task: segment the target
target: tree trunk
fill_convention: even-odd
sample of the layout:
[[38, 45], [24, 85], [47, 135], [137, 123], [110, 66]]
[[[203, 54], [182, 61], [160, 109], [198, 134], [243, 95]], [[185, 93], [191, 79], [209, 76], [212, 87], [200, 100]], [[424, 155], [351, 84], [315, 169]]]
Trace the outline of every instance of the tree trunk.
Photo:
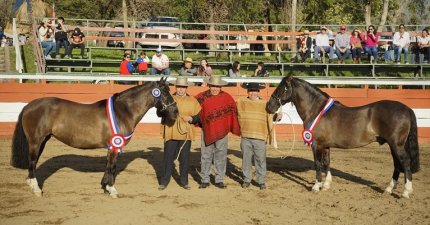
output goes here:
[[[266, 7], [265, 11], [264, 26], [264, 31], [272, 31], [272, 30], [269, 24], [271, 23], [270, 14], [270, 5], [269, 1], [266, 1], [265, 7]], [[266, 57], [271, 55], [269, 51], [270, 51], [269, 45], [266, 42], [265, 44], [263, 44]], [[268, 39], [267, 36], [263, 36], [262, 38], [263, 40], [267, 40]]]
[[[291, 17], [291, 31], [294, 32], [296, 31], [296, 27], [297, 17], [296, 18], [297, 10], [297, 0], [292, 0]], [[291, 58], [295, 58], [296, 57], [297, 47], [294, 43], [291, 47], [292, 53]], [[295, 38], [297, 37], [293, 36], [293, 40], [297, 39]], [[286, 9], [287, 11], [287, 8]]]
[[[213, 8], [210, 8], [209, 13], [209, 21], [210, 25], [209, 30], [211, 31], [215, 31], [214, 16], [214, 12]], [[210, 50], [208, 55], [210, 56], [214, 56], [216, 55], [214, 51], [212, 50], [216, 50], [216, 44], [212, 43], [210, 43], [209, 46], [209, 50]], [[210, 40], [216, 40], [216, 38], [214, 34], [210, 34], [209, 37]]]
[[[126, 29], [128, 28], [127, 17], [127, 7], [126, 0], [122, 0], [122, 4], [123, 18], [124, 28]], [[130, 41], [126, 41], [125, 44], [126, 48], [130, 48], [131, 47], [131, 43]], [[124, 37], [130, 37], [130, 34], [127, 32], [126, 31]]]
[[371, 26], [371, 8], [372, 0], [367, 0], [365, 8], [365, 17], [366, 29], [370, 24]]
[[386, 29], [384, 29], [384, 25], [385, 25], [388, 13], [389, 0], [384, 0], [383, 7], [383, 11], [381, 17], [380, 23], [377, 29], [377, 32], [382, 32], [383, 30], [386, 31]]
[[396, 30], [399, 23], [402, 23], [402, 21], [398, 22], [400, 21], [397, 20], [402, 19], [402, 15], [405, 10], [405, 9], [409, 4], [410, 0], [401, 0], [399, 3], [399, 8], [395, 10], [394, 14], [392, 14], [392, 20], [390, 24], [392, 25], [391, 28], [392, 31], [394, 31]]

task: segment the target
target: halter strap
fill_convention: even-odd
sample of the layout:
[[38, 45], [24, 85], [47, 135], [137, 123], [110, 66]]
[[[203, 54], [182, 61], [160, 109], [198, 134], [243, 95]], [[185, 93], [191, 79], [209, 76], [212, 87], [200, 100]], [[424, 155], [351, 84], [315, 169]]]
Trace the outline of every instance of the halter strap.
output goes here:
[[333, 98], [330, 97], [326, 102], [325, 106], [323, 108], [317, 116], [308, 127], [308, 129], [303, 130], [302, 135], [303, 139], [305, 144], [309, 146], [309, 145], [313, 144], [313, 134], [312, 132], [320, 121], [320, 120], [325, 113], [333, 106], [334, 102], [335, 102]]
[[108, 145], [108, 149], [111, 150], [117, 151], [118, 153], [122, 153], [122, 149], [125, 145], [125, 141], [131, 138], [134, 132], [132, 132], [129, 134], [124, 136], [120, 134], [120, 130], [118, 126], [114, 109], [113, 100], [113, 96], [111, 96], [106, 102], [106, 110], [108, 118], [110, 129], [112, 134], [109, 140], [110, 140], [110, 145]]

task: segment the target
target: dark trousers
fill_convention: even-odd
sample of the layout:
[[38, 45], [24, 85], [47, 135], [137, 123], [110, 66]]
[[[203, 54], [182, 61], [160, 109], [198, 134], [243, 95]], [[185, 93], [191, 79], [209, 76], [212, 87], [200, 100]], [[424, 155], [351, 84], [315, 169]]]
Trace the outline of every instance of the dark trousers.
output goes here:
[[71, 43], [69, 46], [68, 51], [66, 55], [67, 55], [71, 56], [72, 54], [73, 47], [74, 48], [80, 48], [81, 50], [81, 54], [82, 58], [84, 55], [85, 45], [83, 44], [75, 44]]
[[[160, 185], [167, 185], [170, 181], [172, 170], [174, 165], [174, 161], [178, 154], [180, 149], [184, 142], [184, 140], [170, 140], [165, 142], [164, 149], [164, 172], [161, 178]], [[189, 168], [191, 140], [187, 140], [180, 153], [179, 157], [179, 161], [180, 185], [188, 185], [188, 176]]]
[[68, 46], [69, 48], [69, 43], [67, 39], [62, 39], [64, 40], [56, 40], [56, 55], [60, 55], [59, 51], [61, 46], [63, 46], [65, 49], [65, 53], [67, 56]]

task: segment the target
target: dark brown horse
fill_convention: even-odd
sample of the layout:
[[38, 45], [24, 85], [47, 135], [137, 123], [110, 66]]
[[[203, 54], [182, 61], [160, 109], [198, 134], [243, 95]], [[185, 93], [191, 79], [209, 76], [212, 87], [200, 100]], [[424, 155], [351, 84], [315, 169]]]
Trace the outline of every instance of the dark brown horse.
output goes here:
[[[419, 171], [419, 150], [417, 138], [417, 127], [415, 114], [412, 109], [399, 102], [385, 100], [358, 107], [347, 107], [336, 101], [330, 107], [328, 103], [330, 98], [328, 95], [304, 80], [288, 76], [283, 79], [272, 95], [267, 104], [267, 110], [273, 114], [280, 106], [290, 102], [294, 104], [306, 130], [311, 130], [304, 134], [304, 138], [310, 142], [313, 151], [316, 173], [316, 182], [312, 189], [314, 191], [319, 191], [321, 187], [325, 189], [329, 189], [332, 180], [330, 169], [330, 147], [347, 149], [361, 147], [373, 142], [387, 143], [390, 148], [394, 164], [394, 170], [390, 184], [385, 190], [389, 193], [396, 187], [400, 172], [405, 172], [405, 188], [402, 196], [408, 198], [412, 190], [412, 173]], [[311, 125], [326, 105], [328, 109], [314, 126]], [[322, 169], [327, 174], [323, 185], [322, 183]]]
[[[14, 133], [12, 149], [11, 165], [18, 168], [28, 169], [29, 173], [27, 181], [35, 194], [40, 196], [42, 192], [38, 185], [35, 172], [38, 160], [42, 153], [46, 143], [52, 136], [64, 143], [75, 148], [86, 149], [102, 148], [115, 146], [119, 143], [127, 144], [130, 139], [112, 139], [113, 133], [108, 117], [108, 112], [107, 108], [108, 100], [101, 100], [92, 104], [82, 104], [58, 98], [37, 98], [24, 107], [19, 116]], [[148, 82], [113, 95], [111, 104], [118, 129], [118, 134], [122, 136], [131, 136], [137, 124], [151, 107], [156, 107], [158, 116], [163, 117], [166, 123], [172, 123], [176, 118], [178, 111], [176, 104], [169, 92], [169, 87], [166, 83], [164, 78], [157, 82]], [[116, 175], [116, 165], [118, 154], [118, 147], [107, 151], [107, 163], [105, 172], [101, 182], [102, 188], [113, 197], [117, 197], [117, 192], [114, 186]]]

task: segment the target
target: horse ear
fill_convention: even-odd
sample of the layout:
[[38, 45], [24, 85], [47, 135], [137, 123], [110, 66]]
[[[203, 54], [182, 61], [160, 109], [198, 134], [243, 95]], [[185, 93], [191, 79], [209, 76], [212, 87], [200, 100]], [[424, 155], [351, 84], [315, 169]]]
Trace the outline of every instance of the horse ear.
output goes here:
[[162, 86], [165, 82], [167, 78], [168, 77], [163, 77], [165, 76], [161, 77], [160, 81], [158, 83], [159, 86]]

